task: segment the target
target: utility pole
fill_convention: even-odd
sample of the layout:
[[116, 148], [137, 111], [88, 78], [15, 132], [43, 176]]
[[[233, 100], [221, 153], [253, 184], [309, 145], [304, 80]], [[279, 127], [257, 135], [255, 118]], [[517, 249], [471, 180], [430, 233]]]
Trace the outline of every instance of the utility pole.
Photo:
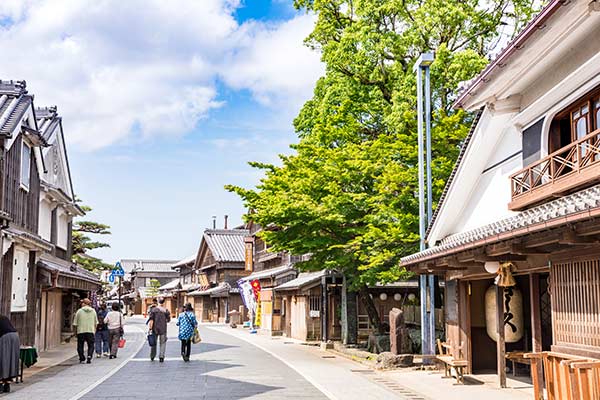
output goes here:
[[[430, 81], [430, 66], [434, 59], [433, 53], [422, 53], [412, 69], [416, 73], [417, 89], [418, 144], [418, 169], [419, 191], [419, 220], [420, 252], [426, 249], [425, 235], [426, 229], [432, 217], [432, 185], [431, 162], [431, 104]], [[434, 275], [420, 275], [421, 333], [422, 355], [431, 355], [435, 354], [435, 326]], [[423, 76], [425, 81], [423, 86]]]

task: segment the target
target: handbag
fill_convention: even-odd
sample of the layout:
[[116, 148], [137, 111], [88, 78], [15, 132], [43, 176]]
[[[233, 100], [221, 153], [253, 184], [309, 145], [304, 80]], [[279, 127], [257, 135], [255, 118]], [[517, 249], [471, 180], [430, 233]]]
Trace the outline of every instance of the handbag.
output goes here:
[[126, 343], [126, 340], [122, 338], [120, 338], [118, 344], [118, 348], [124, 348]]
[[[196, 325], [194, 328], [194, 333], [191, 339], [192, 339], [192, 343], [196, 344], [201, 342], [201, 340], [202, 340], [198, 329]], [[188, 315], [186, 314], [185, 313], [186, 318], [187, 318], [189, 323], [191, 324], [192, 322]]]
[[148, 343], [150, 347], [155, 347], [157, 343], [157, 339], [155, 334], [153, 333], [149, 333], [147, 336]]

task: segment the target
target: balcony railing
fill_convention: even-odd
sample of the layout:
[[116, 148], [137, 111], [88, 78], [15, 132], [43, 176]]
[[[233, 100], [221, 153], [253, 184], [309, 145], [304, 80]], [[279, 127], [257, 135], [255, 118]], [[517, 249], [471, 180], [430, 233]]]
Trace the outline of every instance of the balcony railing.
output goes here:
[[600, 129], [554, 152], [510, 176], [511, 186], [511, 202], [508, 207], [513, 210], [519, 210], [529, 205], [537, 203], [552, 197], [562, 195], [569, 191], [582, 186], [587, 183], [600, 179]]

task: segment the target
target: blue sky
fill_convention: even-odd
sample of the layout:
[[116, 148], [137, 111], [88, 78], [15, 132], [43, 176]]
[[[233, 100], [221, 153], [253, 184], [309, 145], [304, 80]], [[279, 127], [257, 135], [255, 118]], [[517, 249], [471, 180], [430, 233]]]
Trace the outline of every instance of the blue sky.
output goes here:
[[[315, 17], [294, 10], [291, 0], [255, 1], [215, 0], [167, 2], [171, 7], [160, 1], [103, 2], [81, 1], [75, 6], [67, 0], [39, 0], [27, 3], [16, 0], [3, 0], [0, 4], [0, 52], [18, 54], [13, 62], [0, 64], [0, 79], [26, 79], [37, 106], [57, 105], [63, 119], [75, 189], [79, 197], [94, 209], [87, 218], [112, 225], [111, 249], [98, 250], [95, 254], [112, 263], [119, 258], [148, 258], [181, 259], [196, 251], [202, 231], [211, 226], [212, 216], [217, 215], [217, 226], [222, 227], [224, 214], [229, 215], [230, 226], [239, 224], [244, 211], [240, 198], [223, 190], [225, 183], [252, 187], [261, 175], [247, 165], [248, 161], [276, 162], [278, 153], [289, 152], [288, 145], [296, 140], [291, 123], [304, 101], [310, 97], [314, 84], [323, 71], [318, 55], [303, 46], [302, 40], [311, 30]], [[137, 21], [134, 30], [129, 22], [132, 17]], [[31, 59], [43, 59], [44, 63], [31, 63]]]

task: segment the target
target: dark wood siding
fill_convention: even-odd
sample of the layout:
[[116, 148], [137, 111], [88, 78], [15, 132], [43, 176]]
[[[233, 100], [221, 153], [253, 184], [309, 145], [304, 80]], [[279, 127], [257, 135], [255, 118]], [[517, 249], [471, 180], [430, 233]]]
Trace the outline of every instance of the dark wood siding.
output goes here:
[[12, 220], [12, 224], [37, 235], [38, 227], [39, 200], [40, 190], [40, 183], [37, 166], [33, 152], [32, 153], [30, 165], [30, 185], [29, 190], [23, 190], [20, 186], [20, 172], [22, 135], [19, 135], [6, 155], [6, 180], [4, 184], [5, 198], [4, 211], [8, 212]]
[[13, 251], [14, 247], [11, 247], [7, 252], [2, 258], [2, 262], [0, 264], [0, 314], [7, 316], [10, 314], [10, 308], [12, 289], [12, 279], [13, 265], [12, 267]]

